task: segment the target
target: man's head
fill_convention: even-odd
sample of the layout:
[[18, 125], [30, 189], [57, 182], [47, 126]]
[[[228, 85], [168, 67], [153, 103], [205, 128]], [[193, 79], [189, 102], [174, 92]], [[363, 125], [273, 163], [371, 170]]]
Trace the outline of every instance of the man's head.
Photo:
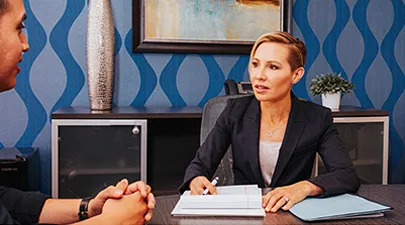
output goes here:
[[22, 61], [22, 52], [26, 52], [29, 48], [29, 46], [25, 36], [22, 30], [24, 26], [23, 22], [26, 17], [26, 12], [22, 0], [0, 0], [0, 92], [12, 89], [15, 85], [16, 81], [16, 77], [20, 70], [18, 63]]

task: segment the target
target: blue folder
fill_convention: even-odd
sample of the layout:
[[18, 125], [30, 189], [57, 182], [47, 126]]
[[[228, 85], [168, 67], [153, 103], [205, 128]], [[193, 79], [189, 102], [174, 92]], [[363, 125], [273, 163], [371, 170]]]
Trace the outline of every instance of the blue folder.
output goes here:
[[383, 212], [394, 208], [387, 206], [383, 205], [370, 201], [358, 196], [349, 194], [344, 194], [336, 196], [324, 198], [308, 198], [294, 205], [289, 211], [299, 218], [305, 221], [330, 220], [342, 219], [359, 218], [365, 218], [383, 216]]

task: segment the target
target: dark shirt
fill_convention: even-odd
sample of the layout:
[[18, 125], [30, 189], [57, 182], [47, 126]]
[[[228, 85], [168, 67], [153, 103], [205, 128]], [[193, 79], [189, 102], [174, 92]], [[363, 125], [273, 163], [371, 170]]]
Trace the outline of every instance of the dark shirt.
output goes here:
[[39, 216], [41, 212], [43, 206], [45, 201], [50, 197], [39, 192], [24, 192], [16, 189], [0, 186], [0, 224], [29, 224], [38, 223]]

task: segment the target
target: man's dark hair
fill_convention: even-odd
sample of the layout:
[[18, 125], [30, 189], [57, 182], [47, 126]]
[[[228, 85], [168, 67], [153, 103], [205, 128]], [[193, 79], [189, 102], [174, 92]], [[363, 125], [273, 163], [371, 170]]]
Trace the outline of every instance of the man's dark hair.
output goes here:
[[9, 4], [7, 0], [0, 0], [0, 19], [7, 10], [9, 6]]

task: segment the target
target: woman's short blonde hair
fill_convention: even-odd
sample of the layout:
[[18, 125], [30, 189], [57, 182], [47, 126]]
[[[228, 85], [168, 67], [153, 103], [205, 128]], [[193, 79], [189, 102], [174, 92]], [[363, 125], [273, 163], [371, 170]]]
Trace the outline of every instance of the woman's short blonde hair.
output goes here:
[[304, 43], [299, 39], [294, 37], [290, 34], [286, 32], [280, 31], [277, 31], [264, 34], [257, 39], [251, 51], [250, 60], [252, 60], [259, 46], [263, 43], [269, 42], [273, 43], [277, 43], [284, 44], [288, 46], [290, 50], [290, 54], [288, 60], [292, 70], [294, 70], [305, 65], [306, 61], [306, 48]]

